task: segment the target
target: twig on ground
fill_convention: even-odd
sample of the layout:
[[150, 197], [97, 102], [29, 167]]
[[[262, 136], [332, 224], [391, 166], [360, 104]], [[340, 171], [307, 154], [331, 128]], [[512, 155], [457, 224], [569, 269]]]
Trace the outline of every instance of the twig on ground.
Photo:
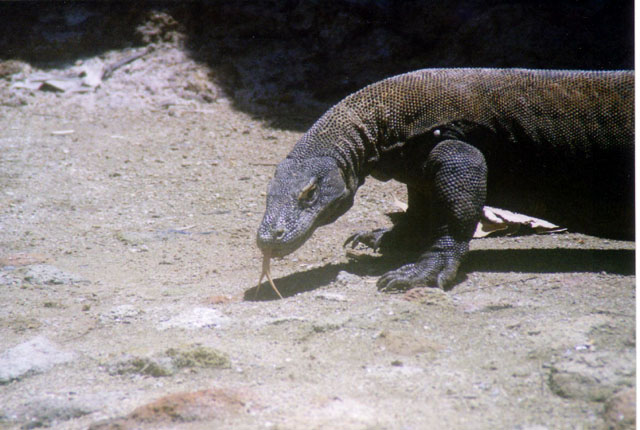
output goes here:
[[154, 46], [149, 46], [142, 51], [132, 55], [124, 58], [109, 65], [105, 67], [102, 76], [102, 80], [106, 80], [112, 75], [114, 71], [120, 68], [125, 65], [130, 63], [148, 54], [154, 50]]

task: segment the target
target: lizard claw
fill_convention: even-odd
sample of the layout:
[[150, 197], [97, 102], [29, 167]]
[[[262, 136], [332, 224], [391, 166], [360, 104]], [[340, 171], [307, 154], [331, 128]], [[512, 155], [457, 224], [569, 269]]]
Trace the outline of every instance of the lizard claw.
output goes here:
[[357, 247], [360, 244], [364, 245], [370, 248], [374, 251], [377, 251], [380, 247], [380, 242], [383, 234], [387, 232], [387, 229], [378, 229], [373, 231], [365, 232], [358, 232], [353, 234], [347, 238], [342, 247], [350, 246], [352, 249]]
[[451, 286], [455, 281], [460, 263], [460, 257], [443, 252], [428, 252], [422, 259], [415, 263], [411, 263], [389, 272], [380, 277], [377, 283], [378, 290], [384, 292], [395, 292], [406, 291], [412, 288], [419, 287], [429, 287], [445, 289]]
[[355, 248], [360, 242], [359, 240], [360, 232], [358, 232], [351, 235], [347, 238], [343, 244], [343, 248], [345, 248], [348, 246], [352, 247], [350, 248]]

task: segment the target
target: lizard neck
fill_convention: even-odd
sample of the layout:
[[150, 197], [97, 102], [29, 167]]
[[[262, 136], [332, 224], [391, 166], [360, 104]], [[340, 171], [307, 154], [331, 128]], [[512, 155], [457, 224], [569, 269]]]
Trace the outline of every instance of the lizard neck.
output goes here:
[[361, 114], [347, 103], [341, 102], [333, 107], [322, 116], [296, 144], [287, 158], [301, 159], [315, 157], [330, 157], [335, 159], [342, 172], [349, 189], [354, 193], [368, 175], [379, 158], [378, 146], [384, 143], [385, 137], [380, 135], [376, 120], [367, 121], [365, 116]]

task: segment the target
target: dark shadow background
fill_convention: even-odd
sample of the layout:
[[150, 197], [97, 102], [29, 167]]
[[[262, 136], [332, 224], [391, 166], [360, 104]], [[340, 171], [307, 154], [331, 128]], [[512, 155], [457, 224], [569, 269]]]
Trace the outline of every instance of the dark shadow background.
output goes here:
[[563, 69], [633, 69], [633, 2], [629, 0], [557, 0], [553, 1], [457, 0], [450, 1], [352, 0], [322, 1], [317, 0], [249, 1], [216, 0], [185, 2], [6, 2], [0, 4], [0, 60], [18, 59], [40, 67], [55, 67], [110, 50], [166, 41], [182, 43], [196, 60], [210, 66], [212, 79], [222, 86], [237, 108], [271, 121], [275, 126], [304, 130], [328, 107], [343, 97], [367, 84], [398, 73], [428, 67], [517, 67]]

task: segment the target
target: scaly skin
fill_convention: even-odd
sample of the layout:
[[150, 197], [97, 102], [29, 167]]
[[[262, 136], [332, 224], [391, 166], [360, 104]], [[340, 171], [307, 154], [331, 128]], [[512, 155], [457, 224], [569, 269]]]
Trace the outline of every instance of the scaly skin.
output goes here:
[[278, 166], [268, 189], [266, 213], [258, 230], [257, 245], [272, 256], [285, 256], [300, 247], [319, 226], [331, 223], [351, 207], [355, 193], [368, 175], [383, 180], [395, 179], [408, 185], [410, 209], [395, 229], [353, 234], [346, 242], [354, 246], [360, 243], [382, 250], [420, 248], [422, 257], [382, 276], [377, 283], [380, 290], [402, 290], [422, 286], [451, 287], [456, 278], [484, 204], [526, 213], [585, 233], [618, 238], [634, 238], [634, 126], [634, 72], [541, 71], [514, 69], [425, 69], [386, 79], [356, 92], [334, 106], [319, 119]]

